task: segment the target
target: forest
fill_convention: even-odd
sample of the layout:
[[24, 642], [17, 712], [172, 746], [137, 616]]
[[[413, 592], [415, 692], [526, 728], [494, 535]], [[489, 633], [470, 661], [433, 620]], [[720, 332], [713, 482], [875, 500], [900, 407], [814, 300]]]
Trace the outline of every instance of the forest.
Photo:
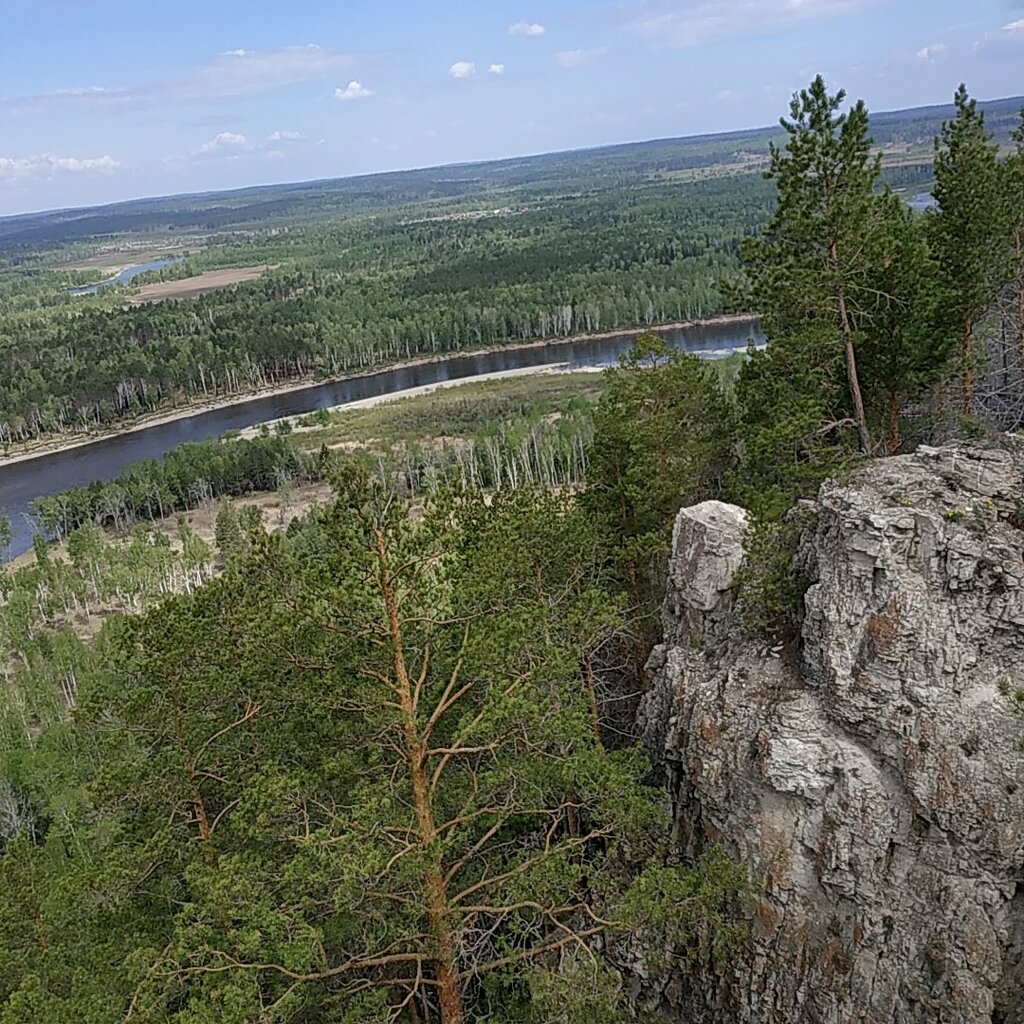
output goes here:
[[[96, 299], [88, 309], [23, 311], [0, 319], [0, 443], [10, 444], [54, 432], [82, 432], [194, 399], [231, 395], [301, 379], [334, 376], [418, 355], [709, 316], [726, 308], [716, 282], [738, 272], [740, 243], [767, 215], [770, 189], [754, 177], [704, 183], [681, 193], [666, 184], [630, 198], [582, 197], [477, 219], [406, 220], [402, 215], [237, 244], [228, 250], [231, 260], [279, 266], [260, 281], [195, 299], [110, 309]], [[215, 253], [189, 263], [194, 268], [211, 266]]]
[[[174, 213], [166, 201], [148, 201], [98, 212], [44, 215], [0, 221], [0, 447], [9, 453], [43, 437], [71, 437], [120, 428], [156, 412], [302, 381], [335, 377], [414, 356], [704, 318], [737, 309], [742, 243], [768, 223], [774, 194], [760, 174], [779, 129], [640, 144], [576, 154], [205, 197]], [[183, 263], [137, 279], [136, 285], [227, 267], [268, 265], [274, 268], [258, 281], [200, 297], [136, 306], [122, 288], [72, 301], [67, 289], [102, 275], [66, 268], [98, 241], [109, 247], [119, 239], [176, 246], [190, 255]], [[930, 141], [941, 122], [940, 110], [881, 115], [877, 123], [884, 178], [907, 197], [928, 188], [932, 178]], [[999, 141], [1007, 144], [1015, 108], [1004, 100], [989, 111]]]
[[[895, 456], [921, 443], [1017, 428], [1024, 413], [1024, 110], [1009, 149], [992, 137], [983, 113], [962, 87], [934, 142], [934, 209], [915, 213], [884, 181], [865, 106], [830, 93], [820, 77], [796, 96], [765, 169], [762, 222], [745, 225], [734, 249], [709, 223], [692, 259], [737, 261], [728, 301], [760, 314], [770, 344], [721, 367], [672, 350], [650, 332], [585, 395], [556, 380], [538, 386], [538, 398], [439, 399], [413, 407], [364, 415], [359, 442], [342, 417], [323, 414], [247, 436], [183, 447], [114, 481], [44, 500], [34, 554], [0, 577], [0, 1024], [197, 1024], [611, 1022], [633, 1019], [637, 985], [718, 968], [739, 953], [756, 914], [759, 880], [715, 845], [688, 851], [672, 837], [665, 794], [635, 733], [647, 657], [658, 640], [667, 551], [678, 508], [715, 497], [745, 505], [753, 517], [738, 596], [745, 623], [770, 646], [792, 639], [804, 585], [794, 565], [802, 499], [866, 459]], [[697, 243], [658, 219], [680, 209], [669, 198], [645, 200], [614, 229], [593, 211], [557, 261], [511, 260], [519, 283], [471, 252], [476, 230], [454, 221], [370, 229], [357, 248], [422, 313], [440, 286], [426, 249], [409, 246], [410, 231], [449, 251], [470, 292], [546, 286], [572, 252], [611, 272], [632, 244], [648, 255]], [[275, 529], [242, 494], [329, 482], [332, 495]], [[197, 536], [188, 515], [216, 507], [214, 543]], [[255, 319], [275, 285], [269, 280], [243, 294]], [[707, 184], [728, 198], [736, 181]], [[94, 308], [96, 331], [114, 314]], [[737, 200], [734, 227], [750, 212]]]

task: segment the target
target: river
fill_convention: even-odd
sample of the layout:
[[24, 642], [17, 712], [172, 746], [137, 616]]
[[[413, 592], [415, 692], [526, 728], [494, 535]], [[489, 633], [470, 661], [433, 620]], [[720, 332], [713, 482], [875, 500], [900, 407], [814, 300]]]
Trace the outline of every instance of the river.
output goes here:
[[[0, 506], [10, 517], [14, 533], [11, 557], [29, 549], [34, 528], [29, 515], [29, 504], [37, 497], [51, 495], [78, 486], [114, 479], [131, 463], [157, 458], [181, 443], [202, 440], [265, 422], [435, 383], [524, 368], [556, 365], [576, 369], [611, 366], [630, 347], [637, 332], [613, 336], [515, 348], [497, 348], [469, 355], [454, 354], [429, 362], [399, 366], [369, 375], [330, 382], [279, 395], [268, 395], [220, 409], [205, 410], [194, 415], [22, 462], [0, 465]], [[719, 358], [747, 347], [749, 340], [762, 341], [762, 335], [750, 323], [725, 323], [661, 331], [671, 346], [709, 358]]]
[[71, 296], [81, 296], [95, 294], [102, 288], [118, 284], [124, 284], [145, 273], [173, 265], [182, 261], [185, 257], [180, 256], [156, 260], [128, 267], [120, 271], [117, 275], [93, 285], [70, 289]]

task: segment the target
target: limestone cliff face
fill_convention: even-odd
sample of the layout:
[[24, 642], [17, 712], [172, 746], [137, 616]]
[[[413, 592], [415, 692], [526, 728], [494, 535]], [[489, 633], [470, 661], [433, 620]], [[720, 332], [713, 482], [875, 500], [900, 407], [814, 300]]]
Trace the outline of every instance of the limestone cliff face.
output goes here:
[[641, 711], [644, 735], [672, 790], [678, 843], [692, 851], [712, 841], [747, 861], [764, 886], [748, 952], [735, 963], [656, 994], [677, 1020], [701, 1024], [742, 1022], [1007, 1024], [1024, 1020], [1024, 764], [1018, 740], [1024, 726], [1000, 694], [1000, 686], [1024, 687], [1024, 447], [1008, 440], [1005, 447], [951, 446], [869, 464], [846, 483], [826, 483], [815, 506], [815, 522], [802, 541], [800, 559], [811, 580], [797, 661], [743, 632], [735, 614], [733, 583], [746, 526], [743, 510], [713, 502], [682, 511], [677, 524], [664, 619], [666, 641], [650, 659], [653, 684]]

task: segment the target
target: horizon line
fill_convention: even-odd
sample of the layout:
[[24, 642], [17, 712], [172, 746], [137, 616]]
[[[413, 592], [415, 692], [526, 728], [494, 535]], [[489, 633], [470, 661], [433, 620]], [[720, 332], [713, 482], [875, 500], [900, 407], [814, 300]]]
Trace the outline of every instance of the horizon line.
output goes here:
[[[61, 207], [50, 207], [0, 215], [0, 224], [28, 218], [109, 210], [117, 207], [147, 202], [196, 199], [217, 196], [236, 196], [242, 193], [279, 188], [303, 188], [319, 184], [370, 179], [412, 173], [421, 173], [459, 168], [490, 166], [517, 161], [608, 150], [651, 144], [690, 141], [719, 138], [735, 135], [775, 131], [780, 124], [777, 120], [774, 124], [739, 127], [685, 135], [626, 140], [562, 150], [547, 150], [486, 159], [472, 159], [440, 164], [419, 165], [352, 174], [285, 181], [273, 181], [222, 189], [210, 189], [191, 192], [141, 195], [106, 203]], [[871, 117], [893, 116], [918, 111], [937, 111], [954, 108], [952, 101], [868, 112]], [[1020, 101], [1024, 113], [1024, 94], [977, 100], [979, 108]]]

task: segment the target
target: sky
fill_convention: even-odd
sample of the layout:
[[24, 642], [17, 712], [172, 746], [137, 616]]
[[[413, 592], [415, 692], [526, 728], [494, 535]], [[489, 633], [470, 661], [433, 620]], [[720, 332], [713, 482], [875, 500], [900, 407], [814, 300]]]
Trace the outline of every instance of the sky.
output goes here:
[[818, 73], [877, 111], [949, 101], [960, 80], [981, 99], [1024, 94], [1024, 0], [610, 0], [164, 0], [0, 0], [0, 215], [163, 195], [471, 161], [764, 125], [784, 114], [791, 94]]

